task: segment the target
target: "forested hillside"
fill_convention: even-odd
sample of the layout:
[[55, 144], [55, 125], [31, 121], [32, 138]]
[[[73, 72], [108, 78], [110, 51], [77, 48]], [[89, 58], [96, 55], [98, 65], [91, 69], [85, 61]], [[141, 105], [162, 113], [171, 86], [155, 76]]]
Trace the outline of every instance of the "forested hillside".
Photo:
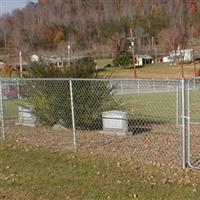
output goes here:
[[175, 49], [179, 44], [188, 46], [188, 41], [197, 41], [200, 35], [200, 1], [196, 0], [39, 0], [37, 4], [29, 3], [23, 10], [16, 10], [10, 15], [3, 16], [0, 20], [0, 43], [1, 47], [17, 49], [22, 49], [25, 51], [36, 49], [53, 49], [62, 46], [63, 42], [71, 41], [73, 51], [85, 49], [91, 49], [96, 50], [103, 45], [109, 47], [112, 52], [118, 51], [124, 44], [124, 40], [129, 36], [129, 29], [132, 28], [135, 36], [137, 37], [136, 44], [139, 50], [145, 48], [149, 45], [156, 45], [166, 49]]

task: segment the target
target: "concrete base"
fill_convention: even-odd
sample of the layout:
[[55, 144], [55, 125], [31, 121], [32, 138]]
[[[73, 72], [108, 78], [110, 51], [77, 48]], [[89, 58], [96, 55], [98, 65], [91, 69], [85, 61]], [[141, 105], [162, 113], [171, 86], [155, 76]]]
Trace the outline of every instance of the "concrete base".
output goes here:
[[36, 127], [36, 124], [24, 123], [22, 123], [18, 122], [14, 124], [17, 126], [25, 126], [32, 127]]
[[107, 135], [111, 135], [124, 136], [128, 136], [132, 135], [132, 132], [128, 131], [129, 132], [123, 132], [113, 131], [109, 131], [101, 130], [103, 131], [99, 131], [99, 133]]

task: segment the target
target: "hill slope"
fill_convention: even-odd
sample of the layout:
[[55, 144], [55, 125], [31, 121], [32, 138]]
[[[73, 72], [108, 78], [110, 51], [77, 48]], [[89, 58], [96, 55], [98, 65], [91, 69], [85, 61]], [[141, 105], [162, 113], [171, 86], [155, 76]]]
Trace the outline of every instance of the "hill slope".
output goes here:
[[140, 49], [153, 42], [157, 44], [163, 44], [168, 48], [172, 49], [179, 44], [186, 44], [189, 38], [199, 37], [200, 33], [200, 14], [199, 12], [200, 2], [196, 0], [186, 1], [188, 0], [61, 0], [57, 1], [53, 0], [39, 0], [37, 4], [29, 3], [23, 10], [16, 10], [10, 15], [2, 17], [0, 21], [0, 30], [3, 34], [0, 35], [0, 46], [9, 46], [16, 49], [23, 47], [24, 51], [34, 48], [54, 48], [58, 46], [62, 46], [62, 41], [70, 41], [73, 45], [73, 50], [88, 49], [94, 49], [103, 44], [112, 47], [113, 51], [120, 48], [120, 43], [129, 33], [129, 27], [133, 28], [134, 34], [138, 36], [137, 45]]

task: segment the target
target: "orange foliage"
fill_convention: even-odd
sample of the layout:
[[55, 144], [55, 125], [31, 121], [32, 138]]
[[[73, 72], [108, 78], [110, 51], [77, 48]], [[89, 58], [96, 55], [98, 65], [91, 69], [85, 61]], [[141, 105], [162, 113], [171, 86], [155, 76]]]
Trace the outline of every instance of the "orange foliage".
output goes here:
[[144, 4], [143, 0], [135, 0], [134, 3], [134, 5], [136, 9], [137, 14], [141, 14], [144, 15], [143, 8]]
[[200, 68], [197, 72], [197, 76], [200, 77]]
[[62, 39], [63, 41], [65, 37], [63, 32], [58, 29], [57, 27], [49, 26], [45, 26], [41, 29], [40, 33], [41, 39], [46, 41], [51, 42], [57, 43], [61, 41]]
[[39, 0], [38, 3], [41, 4], [48, 4], [54, 1], [51, 0]]
[[160, 12], [160, 8], [158, 4], [154, 2], [153, 4], [152, 2], [151, 9], [153, 14], [158, 14]]
[[140, 9], [143, 7], [143, 0], [135, 0], [135, 6]]
[[192, 0], [191, 5], [191, 10], [190, 11], [192, 15], [193, 15], [197, 14], [198, 10], [197, 1], [196, 0]]
[[58, 43], [66, 38], [65, 37], [65, 36], [63, 32], [62, 31], [58, 31], [55, 36], [54, 39], [54, 43]]
[[198, 37], [200, 34], [200, 22], [197, 22], [193, 23], [193, 29], [192, 36], [194, 37]]
[[41, 30], [41, 34], [40, 35], [42, 39], [50, 42], [51, 41], [54, 39], [54, 28], [50, 26], [43, 26], [43, 28]]
[[14, 71], [12, 66], [7, 64], [3, 67], [5, 68], [3, 69], [5, 74], [9, 76], [10, 78], [13, 72]]

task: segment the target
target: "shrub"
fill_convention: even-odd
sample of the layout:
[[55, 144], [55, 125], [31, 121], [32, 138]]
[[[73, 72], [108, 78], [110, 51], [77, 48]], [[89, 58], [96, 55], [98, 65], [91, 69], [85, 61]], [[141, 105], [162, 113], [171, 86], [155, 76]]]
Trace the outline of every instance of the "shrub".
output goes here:
[[[59, 123], [66, 127], [71, 127], [71, 110], [70, 93], [69, 80], [61, 80], [57, 79], [51, 80], [44, 80], [33, 80], [28, 83], [27, 87], [30, 91], [31, 97], [31, 104], [33, 105], [35, 114], [37, 117], [39, 124], [50, 126], [52, 126]], [[84, 80], [72, 80], [73, 86], [74, 108], [76, 119], [76, 126], [82, 128], [101, 128], [101, 116], [102, 112], [111, 109], [118, 107], [113, 99], [111, 94], [112, 88], [109, 87], [108, 83], [100, 81]], [[88, 60], [84, 60], [84, 62], [80, 62], [74, 63], [68, 68], [59, 68], [56, 66], [50, 64], [40, 63], [32, 63], [30, 69], [31, 70], [29, 74], [31, 77], [38, 78], [67, 78], [71, 77], [76, 78], [98, 78], [99, 76], [94, 70], [93, 64], [87, 65]]]
[[74, 78], [84, 78], [89, 77], [95, 73], [96, 64], [92, 58], [88, 57], [84, 57], [80, 59], [78, 59], [70, 63], [70, 66], [63, 66], [62, 68], [58, 68], [55, 64], [51, 63], [41, 62], [31, 62], [30, 64], [29, 75], [28, 73], [27, 77], [42, 78], [65, 78], [69, 77]]
[[114, 66], [119, 67], [124, 67], [124, 68], [128, 66], [130, 63], [131, 65], [132, 59], [132, 55], [129, 51], [125, 50], [123, 50], [119, 52], [115, 57], [113, 61]]
[[83, 57], [83, 58], [76, 60], [70, 64], [70, 69], [67, 71], [69, 72], [71, 77], [82, 78], [90, 77], [96, 70], [96, 62], [90, 57]]
[[102, 124], [101, 125], [102, 118], [101, 120], [102, 113], [103, 111], [107, 111], [111, 109], [117, 109], [117, 105], [113, 98], [111, 94], [112, 88], [109, 87], [109, 82], [101, 81], [83, 80], [73, 81], [74, 101], [75, 109], [76, 121], [76, 125], [82, 128], [87, 128], [92, 129], [97, 128], [97, 129], [101, 128]]

